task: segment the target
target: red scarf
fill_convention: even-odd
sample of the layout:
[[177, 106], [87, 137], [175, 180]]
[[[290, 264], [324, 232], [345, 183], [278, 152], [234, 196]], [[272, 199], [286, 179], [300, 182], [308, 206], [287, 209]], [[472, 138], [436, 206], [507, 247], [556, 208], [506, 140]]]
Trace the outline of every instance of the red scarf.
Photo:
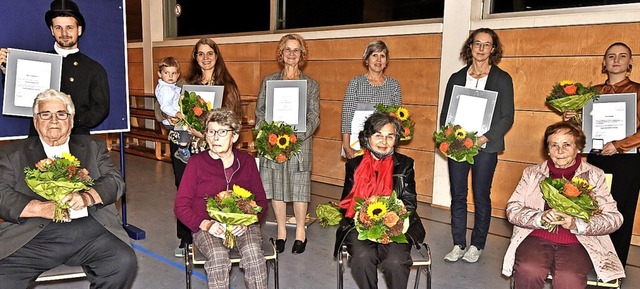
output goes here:
[[365, 150], [362, 161], [356, 169], [354, 175], [354, 185], [348, 196], [340, 202], [340, 207], [347, 210], [345, 216], [351, 218], [355, 215], [354, 207], [356, 204], [356, 197], [365, 200], [374, 195], [385, 196], [390, 196], [393, 189], [393, 159], [390, 155], [382, 160], [377, 160], [373, 158], [368, 150]]

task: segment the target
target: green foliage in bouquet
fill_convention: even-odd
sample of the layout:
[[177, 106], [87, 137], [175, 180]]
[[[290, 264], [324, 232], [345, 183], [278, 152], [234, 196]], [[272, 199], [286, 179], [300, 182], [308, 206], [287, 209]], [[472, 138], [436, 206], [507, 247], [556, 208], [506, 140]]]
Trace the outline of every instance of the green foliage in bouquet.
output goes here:
[[376, 107], [377, 112], [385, 113], [397, 118], [402, 126], [400, 141], [405, 141], [410, 140], [413, 136], [415, 130], [414, 127], [415, 123], [411, 119], [409, 112], [407, 109], [401, 106], [391, 105], [377, 104]]
[[334, 202], [328, 202], [320, 204], [316, 207], [316, 214], [319, 220], [319, 224], [323, 227], [337, 225], [343, 219], [343, 215], [339, 210], [338, 204]]
[[[542, 181], [540, 185], [543, 196], [549, 207], [558, 211], [581, 219], [588, 223], [592, 215], [600, 211], [597, 201], [593, 195], [593, 187], [585, 180], [581, 178], [575, 177], [570, 181], [563, 179], [555, 179], [547, 178]], [[553, 231], [557, 230], [556, 225], [548, 224], [547, 227], [549, 231]]]
[[291, 126], [282, 122], [264, 122], [260, 124], [259, 129], [253, 131], [256, 136], [255, 143], [255, 147], [260, 155], [277, 163], [285, 162], [297, 154], [301, 148], [300, 142], [298, 142], [296, 134]]
[[410, 213], [399, 198], [398, 200], [394, 190], [390, 196], [373, 196], [365, 200], [356, 198], [356, 204], [354, 208], [356, 211], [354, 218], [355, 227], [359, 234], [358, 240], [368, 240], [384, 244], [392, 242], [401, 243], [408, 243], [404, 233], [408, 230], [409, 224], [408, 218]]
[[257, 214], [262, 211], [262, 207], [258, 206], [254, 199], [254, 195], [247, 190], [237, 185], [233, 185], [233, 190], [219, 192], [215, 197], [206, 199], [206, 206], [209, 216], [218, 221], [227, 225], [226, 227], [224, 245], [228, 248], [235, 248], [235, 237], [232, 233], [232, 225], [238, 225], [247, 226], [252, 224], [258, 222]]
[[183, 116], [183, 120], [184, 124], [189, 126], [194, 129], [204, 134], [204, 124], [205, 118], [208, 112], [212, 110], [212, 106], [211, 102], [206, 101], [194, 92], [185, 91], [179, 100], [180, 111]]
[[480, 148], [477, 143], [477, 137], [475, 132], [468, 132], [458, 125], [449, 124], [442, 127], [439, 132], [437, 131], [433, 133], [438, 150], [446, 156], [456, 161], [461, 162], [466, 161], [470, 164], [474, 164], [474, 156], [478, 154]]

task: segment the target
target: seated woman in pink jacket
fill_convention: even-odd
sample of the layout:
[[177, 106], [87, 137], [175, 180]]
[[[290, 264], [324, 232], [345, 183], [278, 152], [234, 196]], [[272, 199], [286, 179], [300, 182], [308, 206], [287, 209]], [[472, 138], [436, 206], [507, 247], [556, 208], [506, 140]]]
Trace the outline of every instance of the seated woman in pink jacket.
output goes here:
[[[625, 277], [624, 270], [608, 235], [619, 227], [623, 219], [607, 187], [604, 171], [582, 160], [578, 153], [585, 147], [585, 136], [580, 128], [569, 122], [561, 122], [548, 126], [544, 134], [545, 150], [550, 158], [541, 164], [526, 168], [520, 181], [507, 204], [506, 213], [509, 221], [514, 225], [512, 238], [504, 258], [502, 274], [514, 277], [516, 288], [543, 288], [547, 274], [553, 275], [553, 289], [571, 288], [585, 288], [587, 284], [587, 275], [593, 268], [599, 278], [606, 281]], [[592, 216], [588, 222], [549, 208], [544, 199], [539, 184], [547, 177], [555, 179], [579, 177], [588, 181], [593, 187], [593, 193], [601, 211]], [[547, 224], [557, 225], [557, 231], [548, 232]]]

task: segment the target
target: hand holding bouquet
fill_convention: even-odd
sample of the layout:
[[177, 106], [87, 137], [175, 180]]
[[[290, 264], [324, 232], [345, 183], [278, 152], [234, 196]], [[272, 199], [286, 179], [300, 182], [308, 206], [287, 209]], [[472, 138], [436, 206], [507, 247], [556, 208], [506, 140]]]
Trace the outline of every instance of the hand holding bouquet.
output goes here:
[[449, 124], [441, 128], [440, 132], [434, 132], [434, 136], [438, 150], [448, 157], [456, 161], [461, 162], [466, 161], [470, 164], [474, 164], [474, 156], [478, 154], [479, 150], [479, 147], [477, 143], [477, 137], [475, 132], [468, 132], [458, 125]]
[[259, 221], [257, 215], [263, 209], [255, 202], [253, 194], [247, 190], [237, 185], [233, 185], [233, 190], [220, 192], [213, 198], [206, 198], [206, 206], [209, 216], [221, 223], [226, 224], [224, 245], [230, 249], [235, 247], [235, 237], [232, 233], [234, 225], [248, 226]]
[[403, 130], [401, 134], [400, 140], [403, 141], [410, 140], [414, 133], [414, 123], [411, 119], [409, 112], [407, 109], [401, 106], [378, 104], [376, 106], [376, 111], [388, 114], [392, 116], [396, 117], [402, 126]]
[[287, 161], [299, 152], [301, 148], [301, 144], [297, 140], [297, 138], [293, 129], [290, 125], [282, 122], [262, 122], [258, 130], [254, 130], [254, 134], [256, 134], [255, 146], [259, 154], [264, 157], [277, 163], [281, 163]]
[[[550, 94], [546, 98], [547, 104], [558, 111], [562, 113], [566, 111], [576, 111], [582, 109], [590, 99], [598, 99], [599, 94], [592, 85], [585, 86], [581, 83], [575, 82], [569, 80], [565, 80], [554, 85]], [[581, 124], [581, 118], [577, 113], [574, 117], [574, 121]]]
[[185, 91], [179, 100], [180, 111], [183, 116], [183, 123], [200, 132], [204, 134], [204, 123], [207, 112], [212, 111], [212, 106], [211, 102], [206, 101], [194, 92]]
[[[599, 212], [598, 204], [592, 192], [594, 188], [584, 179], [575, 177], [570, 181], [563, 179], [555, 179], [547, 178], [541, 182], [540, 186], [544, 199], [549, 207], [559, 212], [576, 217], [588, 222], [593, 214]], [[557, 224], [544, 224], [550, 232], [557, 231]]]
[[58, 222], [64, 220], [64, 210], [69, 208], [68, 204], [60, 202], [64, 197], [71, 193], [89, 190], [93, 183], [88, 171], [84, 168], [80, 168], [80, 161], [74, 156], [68, 153], [62, 153], [62, 157], [46, 158], [41, 160], [35, 164], [35, 168], [25, 168], [25, 181], [30, 189], [47, 200], [54, 201], [56, 206], [53, 221]]
[[404, 233], [408, 230], [409, 224], [408, 218], [410, 214], [406, 209], [401, 200], [397, 199], [395, 191], [389, 196], [373, 196], [365, 200], [356, 198], [355, 212], [354, 219], [355, 227], [359, 234], [358, 240], [368, 240], [384, 244], [392, 242], [401, 243], [408, 243]]

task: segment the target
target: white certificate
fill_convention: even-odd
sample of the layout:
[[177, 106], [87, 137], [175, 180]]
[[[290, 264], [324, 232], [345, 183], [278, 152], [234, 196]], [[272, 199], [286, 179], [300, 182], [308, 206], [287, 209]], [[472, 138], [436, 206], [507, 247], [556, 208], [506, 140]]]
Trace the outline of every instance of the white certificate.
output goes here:
[[16, 83], [14, 105], [22, 107], [32, 107], [35, 97], [41, 92], [51, 87], [51, 72], [52, 66], [50, 62], [45, 62], [22, 59], [18, 59], [17, 64], [15, 78]]
[[626, 102], [607, 102], [605, 103], [594, 103], [592, 113], [591, 111], [592, 121], [592, 139], [601, 139], [605, 143], [616, 140], [622, 139], [626, 137]]
[[459, 103], [456, 110], [453, 124], [459, 125], [466, 130], [477, 132], [478, 135], [483, 135], [487, 130], [483, 131], [482, 126], [483, 119], [485, 118], [485, 110], [488, 102], [485, 98], [469, 96], [470, 95], [459, 95]]
[[361, 149], [358, 136], [360, 131], [362, 131], [364, 127], [364, 123], [369, 116], [376, 110], [355, 110], [351, 126], [350, 145], [354, 150], [359, 150]]
[[288, 124], [294, 124], [298, 123], [299, 115], [299, 107], [300, 91], [298, 87], [275, 87], [273, 94], [273, 121], [281, 121]]

